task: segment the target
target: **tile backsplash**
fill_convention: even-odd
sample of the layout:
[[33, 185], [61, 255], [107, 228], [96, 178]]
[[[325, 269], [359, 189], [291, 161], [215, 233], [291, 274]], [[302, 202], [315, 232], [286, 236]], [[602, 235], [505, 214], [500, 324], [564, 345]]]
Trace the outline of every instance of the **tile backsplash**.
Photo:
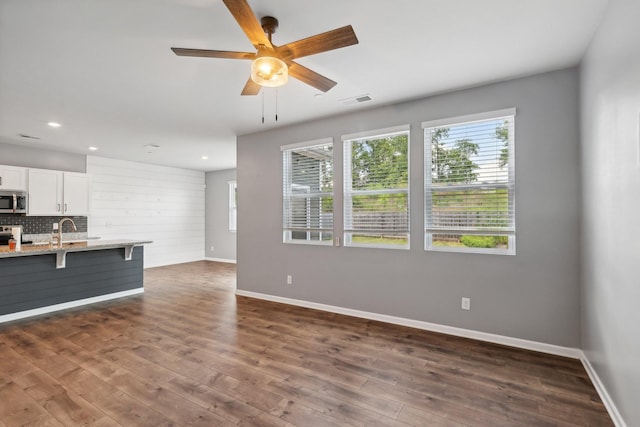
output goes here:
[[[28, 216], [20, 215], [2, 214], [0, 217], [0, 225], [23, 225], [23, 234], [40, 234], [51, 233], [53, 226], [52, 227], [53, 222], [57, 223], [65, 216]], [[77, 232], [87, 233], [87, 216], [72, 216], [71, 218], [77, 226]], [[70, 222], [64, 222], [62, 231], [66, 233], [73, 231]]]

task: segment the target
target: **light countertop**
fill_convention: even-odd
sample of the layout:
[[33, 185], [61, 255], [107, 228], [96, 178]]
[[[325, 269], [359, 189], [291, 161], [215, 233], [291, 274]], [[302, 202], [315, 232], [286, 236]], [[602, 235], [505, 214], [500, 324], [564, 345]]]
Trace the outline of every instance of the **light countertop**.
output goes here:
[[9, 246], [0, 246], [0, 258], [16, 257], [37, 255], [87, 251], [99, 250], [140, 246], [146, 244], [152, 243], [152, 241], [144, 240], [138, 240], [116, 239], [112, 240], [92, 239], [87, 240], [63, 242], [62, 247], [52, 246], [48, 244], [23, 244], [20, 250], [9, 249]]

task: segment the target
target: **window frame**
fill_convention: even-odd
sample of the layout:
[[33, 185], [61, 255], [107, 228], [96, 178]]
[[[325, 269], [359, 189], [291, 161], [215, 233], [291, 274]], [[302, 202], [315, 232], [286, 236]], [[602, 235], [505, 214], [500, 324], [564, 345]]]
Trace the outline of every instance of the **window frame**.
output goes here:
[[[283, 243], [288, 244], [316, 245], [323, 246], [333, 246], [335, 238], [335, 223], [333, 219], [335, 212], [335, 175], [332, 176], [332, 192], [320, 191], [313, 193], [308, 193], [307, 200], [312, 197], [331, 197], [332, 203], [332, 217], [330, 229], [320, 228], [315, 229], [310, 227], [306, 228], [294, 227], [288, 227], [288, 214], [290, 217], [290, 210], [289, 206], [291, 201], [292, 192], [287, 193], [287, 189], [292, 188], [295, 184], [291, 180], [292, 165], [291, 162], [291, 153], [297, 149], [311, 148], [319, 146], [326, 146], [330, 145], [332, 147], [331, 160], [332, 173], [334, 173], [335, 157], [335, 150], [334, 139], [330, 137], [292, 144], [284, 145], [280, 147], [282, 154], [282, 181], [283, 185], [282, 200], [282, 221]], [[307, 232], [307, 239], [292, 239], [292, 232]], [[322, 232], [331, 233], [331, 238], [327, 240], [322, 240]], [[310, 238], [313, 232], [319, 233], [320, 238], [316, 240]]]
[[[386, 128], [371, 130], [344, 135], [341, 137], [343, 144], [343, 170], [342, 174], [343, 184], [343, 216], [342, 245], [348, 247], [405, 250], [411, 250], [411, 217], [410, 213], [411, 205], [411, 192], [410, 186], [411, 176], [410, 172], [411, 156], [410, 152], [411, 128], [410, 123]], [[351, 143], [370, 139], [378, 139], [406, 133], [407, 137], [407, 188], [401, 189], [359, 190], [352, 190]], [[366, 243], [353, 243], [351, 239], [353, 233], [372, 234], [378, 233], [385, 230], [376, 229], [366, 230], [355, 230], [351, 228], [349, 222], [352, 217], [349, 212], [352, 207], [352, 196], [357, 195], [363, 195], [400, 194], [406, 194], [407, 200], [407, 226], [406, 233], [407, 243], [402, 245]]]
[[228, 209], [229, 207], [228, 215], [229, 213], [228, 222], [228, 227], [230, 232], [237, 232], [237, 180], [233, 180], [228, 182], [228, 191], [229, 189], [228, 198]]
[[[515, 168], [515, 126], [516, 108], [511, 108], [499, 110], [422, 122], [424, 145], [424, 218], [423, 226], [424, 234], [424, 251], [430, 251], [505, 255], [516, 255]], [[507, 189], [507, 205], [512, 207], [512, 212], [509, 216], [509, 226], [501, 229], [486, 230], [480, 229], [437, 229], [429, 226], [429, 214], [431, 210], [432, 191], [434, 187], [432, 183], [432, 145], [431, 136], [432, 129], [457, 126], [474, 123], [502, 119], [510, 119], [510, 129], [507, 146], [508, 150], [508, 179], [506, 183], [488, 183], [457, 185], [448, 189], [455, 188], [463, 190], [475, 188], [492, 190]], [[506, 235], [508, 239], [507, 249], [439, 246], [433, 246], [433, 234], [473, 235], [488, 236]]]

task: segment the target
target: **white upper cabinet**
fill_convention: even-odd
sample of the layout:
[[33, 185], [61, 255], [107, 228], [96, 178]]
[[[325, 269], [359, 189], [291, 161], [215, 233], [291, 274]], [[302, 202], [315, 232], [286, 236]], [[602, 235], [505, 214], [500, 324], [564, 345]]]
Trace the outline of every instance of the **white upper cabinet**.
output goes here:
[[55, 216], [87, 216], [89, 209], [89, 180], [87, 174], [38, 169], [29, 169], [28, 176], [28, 188], [29, 194], [28, 215]]
[[77, 173], [69, 173], [65, 172], [63, 176], [63, 215], [84, 216], [88, 215], [89, 207], [89, 180], [87, 174]]
[[58, 171], [37, 169], [29, 169], [28, 174], [28, 193], [29, 199], [27, 215], [43, 215], [56, 216], [63, 215], [63, 201], [62, 199], [63, 173]]
[[15, 191], [27, 191], [27, 180], [26, 182], [27, 169], [19, 167], [9, 166], [0, 165], [0, 190]]

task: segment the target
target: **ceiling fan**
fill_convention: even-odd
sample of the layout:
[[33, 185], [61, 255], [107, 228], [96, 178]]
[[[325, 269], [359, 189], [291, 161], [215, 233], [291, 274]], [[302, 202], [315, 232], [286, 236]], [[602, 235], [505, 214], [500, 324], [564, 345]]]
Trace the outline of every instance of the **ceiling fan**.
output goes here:
[[309, 69], [295, 62], [294, 59], [357, 44], [358, 40], [351, 26], [346, 26], [280, 46], [273, 45], [271, 38], [278, 26], [278, 21], [275, 17], [265, 16], [259, 22], [246, 0], [222, 0], [257, 51], [255, 53], [249, 52], [226, 51], [182, 48], [170, 48], [176, 55], [182, 56], [253, 60], [251, 75], [240, 95], [257, 95], [262, 86], [276, 87], [285, 84], [289, 75], [325, 93], [335, 86], [336, 82]]

